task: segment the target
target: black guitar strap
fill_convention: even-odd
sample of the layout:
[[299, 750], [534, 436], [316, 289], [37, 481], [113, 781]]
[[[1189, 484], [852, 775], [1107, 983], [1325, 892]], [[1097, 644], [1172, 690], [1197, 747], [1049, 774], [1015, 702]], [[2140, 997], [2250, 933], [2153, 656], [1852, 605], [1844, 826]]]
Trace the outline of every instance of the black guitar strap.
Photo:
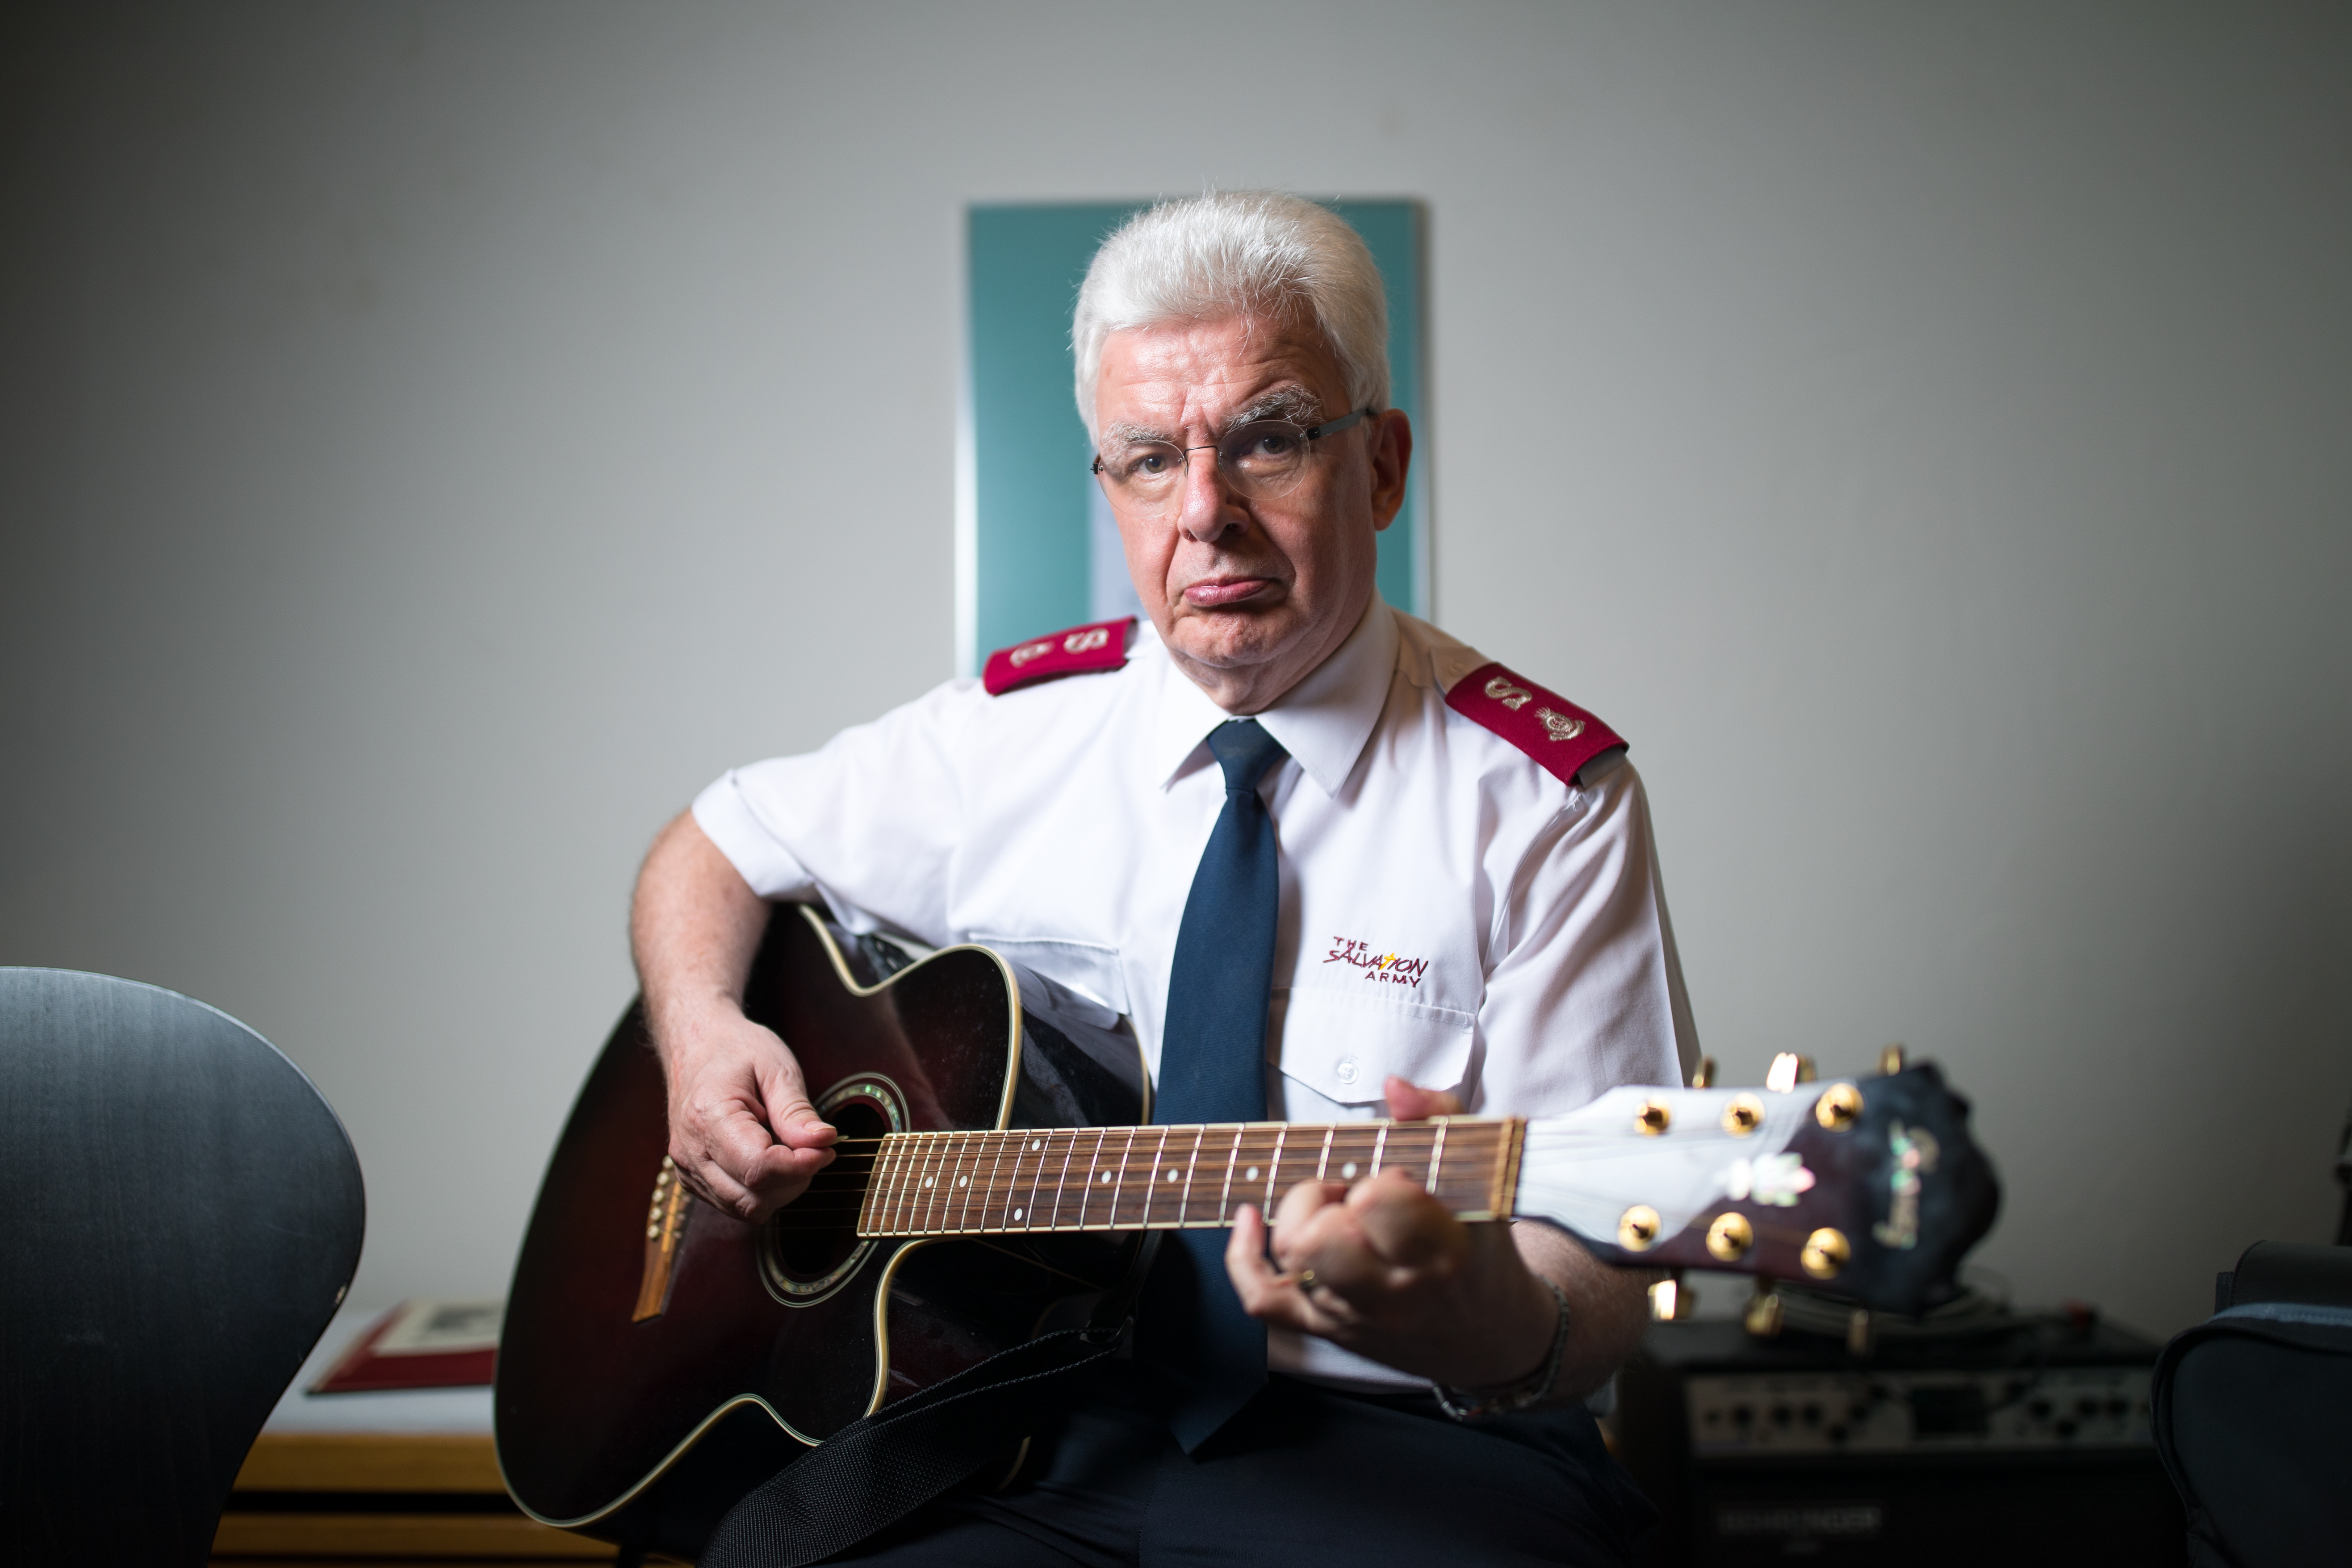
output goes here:
[[699, 1561], [701, 1568], [803, 1568], [850, 1548], [984, 1469], [1008, 1459], [1013, 1434], [1024, 1434], [1073, 1403], [1085, 1374], [1118, 1352], [1124, 1326], [1090, 1327], [1051, 1333], [1010, 1349], [857, 1421], [789, 1465], [740, 1500], [721, 1521]]

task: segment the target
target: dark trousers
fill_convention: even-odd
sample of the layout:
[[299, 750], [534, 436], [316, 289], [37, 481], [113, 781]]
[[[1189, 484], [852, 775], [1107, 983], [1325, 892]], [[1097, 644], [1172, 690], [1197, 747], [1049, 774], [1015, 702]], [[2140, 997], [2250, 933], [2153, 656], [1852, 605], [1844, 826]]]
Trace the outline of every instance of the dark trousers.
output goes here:
[[1357, 1398], [1279, 1376], [1197, 1454], [1187, 1457], [1168, 1435], [1143, 1373], [1123, 1364], [1053, 1431], [1040, 1435], [1018, 1477], [1002, 1490], [952, 1494], [837, 1561], [885, 1568], [1074, 1565], [1082, 1568], [1190, 1568], [1196, 1564], [1279, 1564], [1286, 1568], [1417, 1562], [1436, 1564], [1627, 1564], [1655, 1515], [1606, 1450], [1592, 1417], [1580, 1406], [1464, 1425], [1450, 1421], [1425, 1394]]

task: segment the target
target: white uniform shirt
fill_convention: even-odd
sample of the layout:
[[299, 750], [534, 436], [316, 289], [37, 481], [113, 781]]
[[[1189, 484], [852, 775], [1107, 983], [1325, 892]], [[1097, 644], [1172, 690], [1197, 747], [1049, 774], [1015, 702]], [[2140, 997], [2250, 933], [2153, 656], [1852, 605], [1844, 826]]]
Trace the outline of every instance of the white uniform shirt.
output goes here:
[[[1342, 647], [1258, 720], [1289, 753], [1260, 784], [1279, 841], [1280, 905], [1267, 1040], [1269, 1116], [1307, 1122], [1379, 1117], [1386, 1076], [1458, 1093], [1472, 1114], [1561, 1114], [1622, 1083], [1681, 1083], [1697, 1054], [1639, 780], [1620, 752], [1588, 763], [1578, 786], [1562, 783], [1512, 743], [1446, 706], [1446, 689], [1486, 658], [1376, 598]], [[894, 931], [931, 946], [976, 942], [1128, 1015], [1156, 1075], [1177, 932], [1194, 873], [1223, 801], [1223, 773], [1204, 742], [1229, 716], [1176, 668], [1146, 624], [1123, 667], [989, 696], [975, 680], [954, 680], [811, 753], [733, 770], [694, 802], [697, 824], [761, 896], [821, 900], [853, 931]], [[1274, 1330], [1268, 1347], [1272, 1368], [1356, 1384], [1415, 1382], [1321, 1341]]]

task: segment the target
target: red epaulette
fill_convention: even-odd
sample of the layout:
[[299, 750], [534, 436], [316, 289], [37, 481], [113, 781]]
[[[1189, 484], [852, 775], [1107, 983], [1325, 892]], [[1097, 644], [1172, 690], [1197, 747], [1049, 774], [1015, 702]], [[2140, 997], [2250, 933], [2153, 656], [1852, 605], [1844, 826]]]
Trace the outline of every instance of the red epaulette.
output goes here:
[[983, 668], [982, 683], [989, 695], [1000, 695], [1012, 689], [1067, 675], [1119, 668], [1126, 661], [1128, 635], [1136, 619], [1129, 616], [1116, 620], [1080, 626], [992, 652]]
[[1564, 783], [1574, 786], [1578, 772], [1602, 752], [1629, 744], [1591, 713], [1528, 681], [1500, 664], [1489, 662], [1462, 678], [1446, 691], [1446, 706], [1512, 743]]

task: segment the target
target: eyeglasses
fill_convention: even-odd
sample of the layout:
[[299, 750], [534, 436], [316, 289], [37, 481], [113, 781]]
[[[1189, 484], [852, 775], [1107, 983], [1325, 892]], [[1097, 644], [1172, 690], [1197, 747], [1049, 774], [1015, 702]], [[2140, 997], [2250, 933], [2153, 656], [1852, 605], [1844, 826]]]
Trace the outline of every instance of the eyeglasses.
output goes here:
[[1095, 458], [1091, 470], [1101, 479], [1113, 502], [1131, 511], [1149, 514], [1173, 510], [1181, 502], [1191, 451], [1214, 450], [1218, 470], [1237, 492], [1256, 500], [1278, 498], [1294, 489], [1309, 466], [1315, 441], [1354, 426], [1377, 410], [1367, 406], [1309, 428], [1283, 420], [1259, 420], [1236, 427], [1214, 445], [1186, 448], [1171, 442], [1139, 442], [1123, 445], [1118, 452]]

